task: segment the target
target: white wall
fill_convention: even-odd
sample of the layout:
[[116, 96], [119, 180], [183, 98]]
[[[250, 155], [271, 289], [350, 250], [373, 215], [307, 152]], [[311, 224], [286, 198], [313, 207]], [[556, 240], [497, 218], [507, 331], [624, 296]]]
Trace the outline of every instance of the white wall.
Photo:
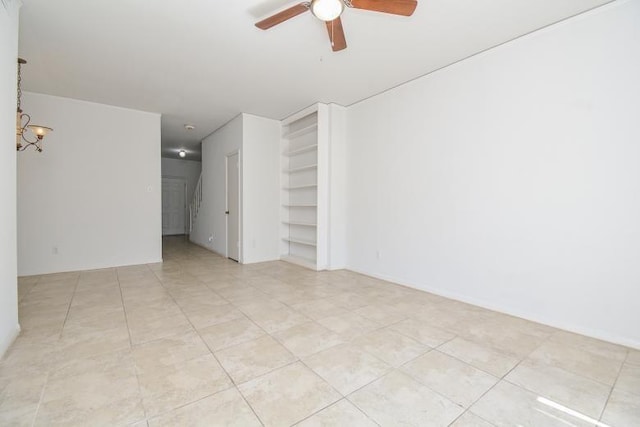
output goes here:
[[[243, 117], [239, 115], [202, 141], [202, 185], [203, 197], [201, 206], [190, 236], [190, 240], [225, 256], [227, 252], [226, 241], [226, 217], [225, 213], [226, 201], [226, 156], [242, 149], [243, 127]], [[240, 185], [242, 193], [242, 178]], [[241, 176], [242, 174], [242, 161], [241, 163]], [[210, 236], [214, 238], [209, 242]], [[240, 156], [242, 160], [243, 153]]]
[[193, 242], [226, 256], [226, 217], [224, 213], [226, 204], [226, 175], [225, 162], [227, 154], [240, 150], [241, 225], [240, 238], [242, 243], [240, 263], [253, 263], [278, 259], [279, 187], [279, 144], [281, 132], [280, 122], [247, 114], [241, 114], [203, 140], [202, 151], [202, 172], [203, 200], [190, 237]]
[[55, 131], [44, 139], [44, 152], [24, 151], [18, 157], [18, 275], [28, 275], [155, 262], [161, 261], [161, 208], [160, 115], [76, 100], [31, 93], [23, 93], [23, 107], [32, 117], [34, 122], [50, 125]]
[[279, 258], [279, 243], [280, 175], [279, 154], [281, 134], [281, 123], [277, 121], [247, 114], [243, 114], [243, 151], [242, 162], [243, 180], [243, 263], [251, 263], [275, 260]]
[[12, 1], [6, 10], [0, 3], [0, 359], [18, 334], [17, 285], [16, 212], [16, 160], [15, 139], [17, 63], [18, 49], [18, 18], [19, 2]]
[[640, 83], [640, 1], [620, 1], [517, 40], [352, 106], [348, 111], [349, 171], [349, 264], [352, 269], [560, 327], [640, 348], [640, 219]]
[[347, 108], [334, 104], [329, 104], [328, 108], [329, 122], [329, 172], [328, 210], [329, 214], [328, 223], [328, 269], [333, 270], [346, 268], [347, 262], [347, 174], [348, 167], [347, 156], [346, 123]]
[[162, 177], [179, 178], [183, 178], [187, 183], [187, 200], [189, 204], [192, 200], [194, 191], [201, 174], [202, 166], [200, 161], [185, 160], [181, 159], [162, 158], [161, 163]]

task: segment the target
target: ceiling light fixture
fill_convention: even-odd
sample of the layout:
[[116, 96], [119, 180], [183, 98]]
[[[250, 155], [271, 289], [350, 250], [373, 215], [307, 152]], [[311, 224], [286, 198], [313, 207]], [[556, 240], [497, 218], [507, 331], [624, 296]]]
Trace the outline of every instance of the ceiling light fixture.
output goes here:
[[[46, 134], [54, 130], [52, 128], [33, 124], [30, 124], [31, 116], [23, 112], [21, 108], [21, 98], [22, 94], [21, 87], [21, 66], [27, 63], [25, 59], [19, 58], [18, 59], [17, 101], [16, 128], [16, 145], [18, 151], [23, 151], [30, 146], [34, 147], [37, 152], [42, 152], [41, 143]], [[35, 140], [27, 139], [27, 131], [31, 131], [35, 136]], [[27, 145], [22, 145], [24, 141]]]
[[186, 157], [186, 151], [184, 150], [180, 150], [179, 152], [179, 156], [182, 158]]
[[190, 124], [185, 124], [184, 127], [187, 131], [191, 131], [195, 129], [195, 126]]
[[344, 10], [345, 6], [344, 2], [341, 0], [311, 0], [310, 5], [310, 9], [313, 15], [319, 19], [323, 21], [330, 22], [341, 16]]

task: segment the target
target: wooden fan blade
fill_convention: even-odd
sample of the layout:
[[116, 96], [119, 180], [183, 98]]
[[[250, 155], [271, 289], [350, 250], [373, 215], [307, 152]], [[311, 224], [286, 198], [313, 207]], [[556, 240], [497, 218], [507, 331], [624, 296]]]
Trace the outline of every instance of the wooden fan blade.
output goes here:
[[332, 49], [334, 52], [346, 49], [347, 46], [344, 32], [340, 16], [334, 20], [326, 22], [326, 26], [329, 34], [329, 38], [332, 45]]
[[354, 8], [367, 10], [386, 13], [407, 16], [411, 16], [414, 12], [417, 6], [417, 0], [351, 0], [351, 4]]
[[266, 30], [274, 26], [284, 22], [309, 10], [309, 3], [304, 2], [294, 6], [282, 11], [259, 22], [254, 25], [261, 29]]

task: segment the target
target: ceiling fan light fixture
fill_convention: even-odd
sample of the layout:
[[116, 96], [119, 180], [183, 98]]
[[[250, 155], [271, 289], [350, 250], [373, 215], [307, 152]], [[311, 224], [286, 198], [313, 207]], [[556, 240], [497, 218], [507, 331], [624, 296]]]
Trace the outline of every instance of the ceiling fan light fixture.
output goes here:
[[345, 6], [342, 0], [312, 0], [310, 4], [310, 9], [313, 15], [319, 19], [328, 22], [332, 21], [341, 16], [344, 10]]

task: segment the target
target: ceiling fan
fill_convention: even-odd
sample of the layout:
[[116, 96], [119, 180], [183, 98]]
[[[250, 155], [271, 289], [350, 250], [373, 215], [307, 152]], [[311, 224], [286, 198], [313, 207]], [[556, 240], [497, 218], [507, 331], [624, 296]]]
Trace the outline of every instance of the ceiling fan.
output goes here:
[[320, 20], [325, 21], [333, 51], [340, 51], [347, 47], [345, 36], [340, 16], [341, 16], [346, 7], [373, 11], [398, 15], [411, 16], [417, 7], [417, 0], [312, 0], [297, 4], [265, 19], [255, 24], [259, 28], [265, 30], [284, 22], [307, 11], [311, 11], [314, 16]]

